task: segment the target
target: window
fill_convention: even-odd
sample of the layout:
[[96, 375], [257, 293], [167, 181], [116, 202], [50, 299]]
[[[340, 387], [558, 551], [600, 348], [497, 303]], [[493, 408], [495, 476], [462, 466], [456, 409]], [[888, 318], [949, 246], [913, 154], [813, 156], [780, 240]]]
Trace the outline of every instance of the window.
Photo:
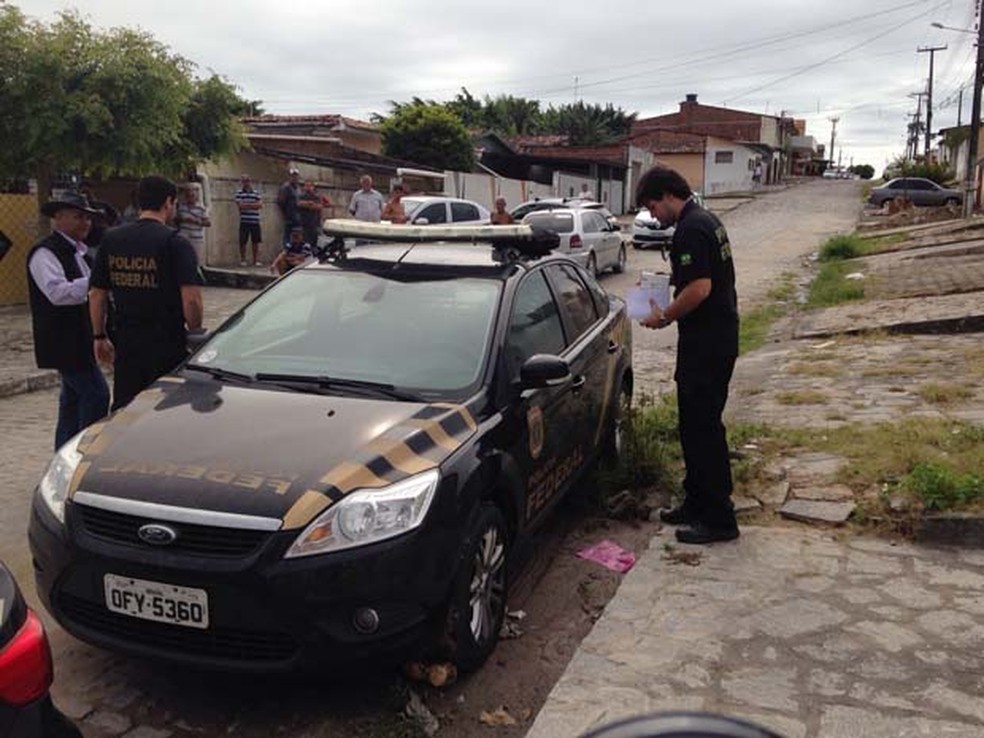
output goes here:
[[427, 219], [428, 224], [442, 224], [447, 222], [447, 216], [445, 203], [434, 203], [425, 207], [417, 214], [413, 217], [415, 222], [421, 218]]
[[519, 287], [515, 296], [505, 351], [507, 370], [511, 378], [518, 377], [520, 368], [527, 359], [536, 354], [560, 354], [564, 348], [564, 336], [558, 309], [548, 287], [543, 271], [539, 270], [527, 277]]
[[734, 151], [716, 151], [715, 154], [714, 164], [729, 164], [733, 163], [734, 155]]
[[604, 317], [608, 315], [610, 308], [610, 299], [608, 295], [598, 282], [596, 277], [585, 270], [578, 268], [577, 273], [587, 285], [595, 304], [598, 315]]
[[905, 188], [907, 180], [901, 179], [889, 183], [887, 186], [888, 189], [896, 190]]
[[908, 188], [914, 190], [924, 190], [926, 191], [935, 189], [934, 183], [928, 180], [912, 179]]
[[478, 208], [474, 205], [470, 203], [456, 202], [452, 202], [451, 205], [452, 222], [473, 221], [481, 220], [481, 217]]
[[574, 229], [574, 219], [572, 214], [569, 212], [540, 211], [529, 214], [523, 219], [523, 223], [550, 231], [554, 233], [571, 233]]
[[585, 234], [602, 232], [607, 226], [607, 224], [601, 216], [593, 212], [584, 212], [582, 215], [582, 221], [583, 231]]
[[558, 291], [561, 308], [572, 324], [573, 332], [568, 344], [574, 343], [592, 325], [599, 319], [594, 299], [585, 285], [578, 276], [576, 268], [566, 265], [549, 266]]

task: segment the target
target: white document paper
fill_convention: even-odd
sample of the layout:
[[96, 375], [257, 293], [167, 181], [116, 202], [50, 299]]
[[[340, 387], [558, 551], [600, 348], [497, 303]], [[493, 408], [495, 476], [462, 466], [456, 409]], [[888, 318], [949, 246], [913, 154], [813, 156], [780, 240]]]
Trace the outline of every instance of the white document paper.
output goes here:
[[628, 317], [633, 320], [641, 320], [652, 313], [652, 302], [664, 311], [670, 302], [669, 275], [658, 274], [653, 277], [652, 286], [634, 286], [628, 290], [626, 297]]

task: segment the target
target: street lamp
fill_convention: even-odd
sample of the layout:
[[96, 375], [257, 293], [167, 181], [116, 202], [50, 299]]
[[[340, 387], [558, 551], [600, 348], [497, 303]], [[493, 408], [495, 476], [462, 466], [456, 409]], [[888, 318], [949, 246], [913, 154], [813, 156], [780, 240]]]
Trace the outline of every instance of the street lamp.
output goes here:
[[[978, 24], [977, 34], [978, 38], [977, 42], [972, 109], [970, 127], [970, 138], [968, 147], [967, 168], [965, 185], [964, 210], [964, 217], [971, 217], [976, 199], [976, 178], [978, 143], [980, 129], [982, 76], [984, 76], [984, 18]], [[949, 27], [934, 21], [931, 25], [938, 28], [960, 32], [975, 33], [971, 30]]]

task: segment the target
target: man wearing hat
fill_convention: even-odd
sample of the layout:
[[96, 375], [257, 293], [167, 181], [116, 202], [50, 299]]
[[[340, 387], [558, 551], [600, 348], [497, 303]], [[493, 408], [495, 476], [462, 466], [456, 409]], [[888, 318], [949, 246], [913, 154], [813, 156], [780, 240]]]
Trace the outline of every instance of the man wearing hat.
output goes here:
[[62, 380], [55, 440], [56, 450], [79, 432], [107, 414], [110, 398], [107, 384], [95, 360], [87, 300], [90, 272], [85, 241], [95, 215], [99, 214], [82, 194], [69, 192], [42, 205], [42, 213], [52, 219], [53, 231], [33, 247], [27, 258], [29, 291], [36, 362], [40, 369], [57, 369]]

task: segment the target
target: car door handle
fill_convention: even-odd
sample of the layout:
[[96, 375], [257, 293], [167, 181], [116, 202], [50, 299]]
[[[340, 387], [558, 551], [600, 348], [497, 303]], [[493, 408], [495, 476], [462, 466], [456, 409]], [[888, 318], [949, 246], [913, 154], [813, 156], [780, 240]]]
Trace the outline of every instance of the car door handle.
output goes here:
[[607, 347], [607, 352], [610, 354], [616, 353], [621, 348], [620, 344], [614, 341], [615, 340], [610, 340]]
[[586, 377], [583, 375], [579, 375], [574, 377], [572, 381], [571, 386], [572, 391], [576, 393], [580, 391], [584, 386], [586, 382]]

